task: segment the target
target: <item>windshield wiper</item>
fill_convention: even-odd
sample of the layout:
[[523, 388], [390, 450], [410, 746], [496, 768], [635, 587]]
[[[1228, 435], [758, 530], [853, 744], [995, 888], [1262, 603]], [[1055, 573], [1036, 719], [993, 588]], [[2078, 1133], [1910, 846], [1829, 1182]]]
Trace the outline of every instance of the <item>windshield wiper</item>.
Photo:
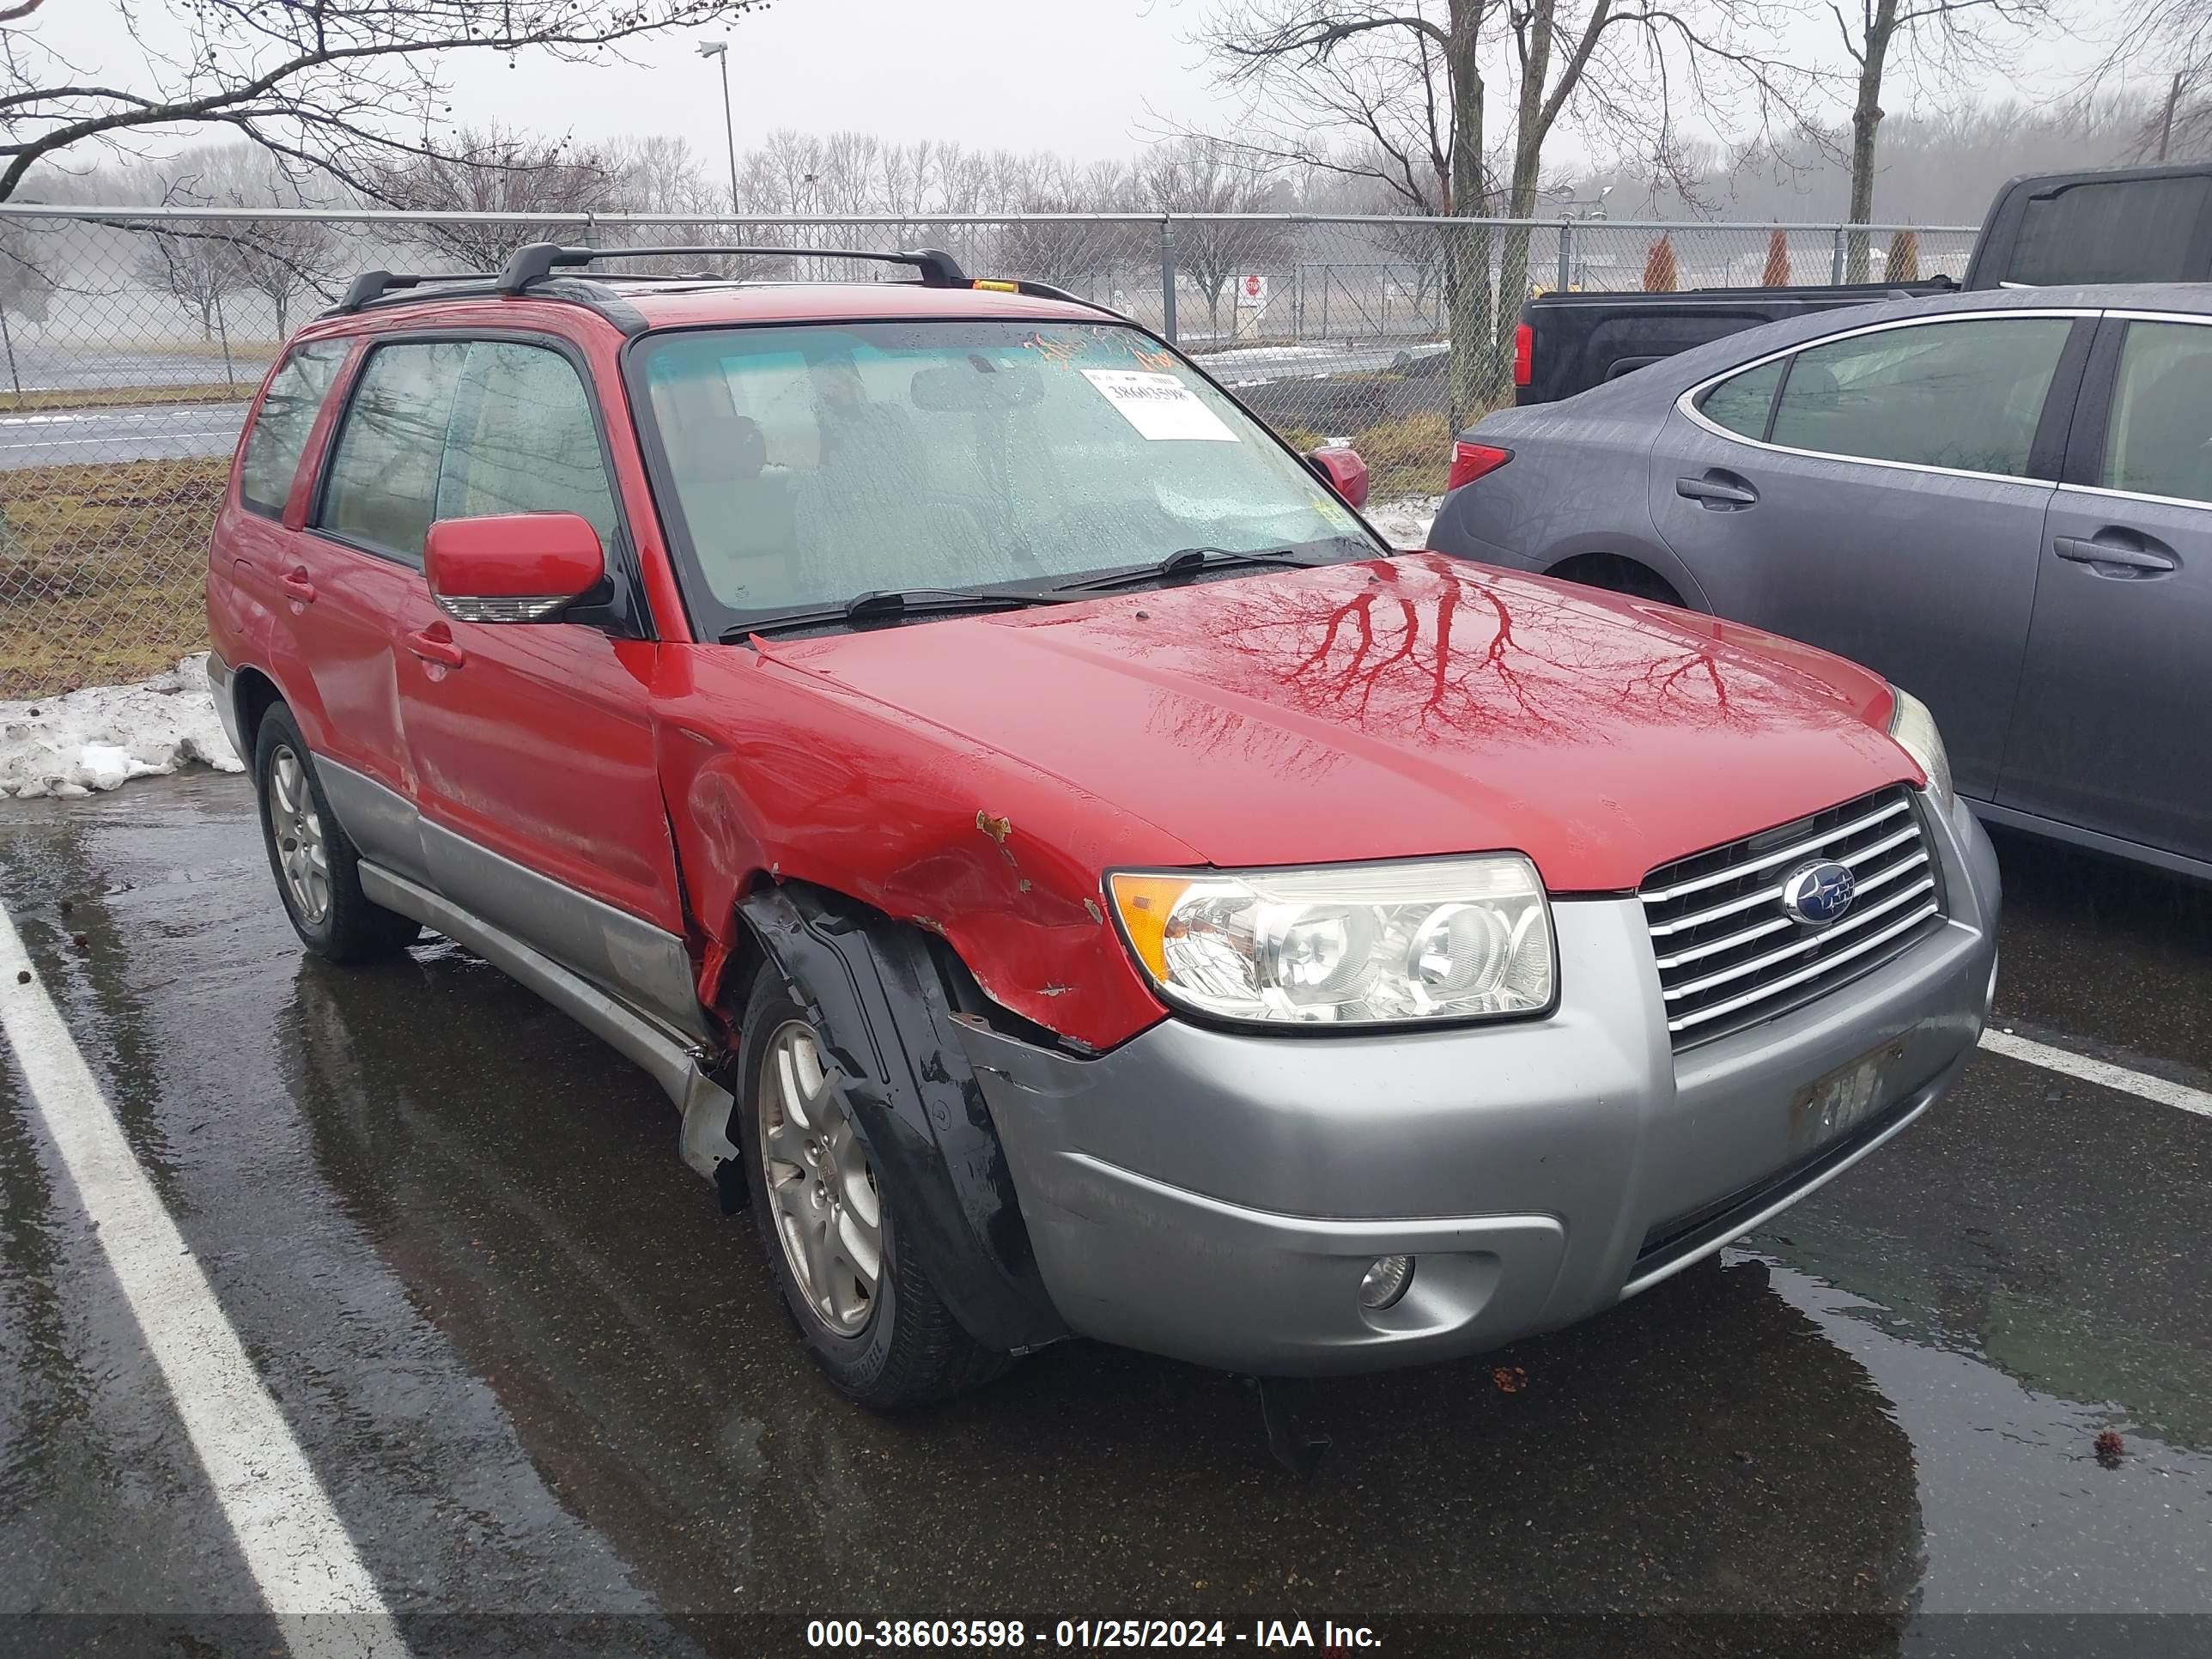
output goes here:
[[772, 615], [730, 628], [720, 635], [722, 643], [739, 643], [750, 635], [913, 615], [933, 615], [1013, 609], [1066, 602], [1066, 596], [1002, 589], [943, 587], [921, 587], [906, 589], [867, 590], [836, 605]]
[[1289, 548], [1238, 550], [1210, 546], [1194, 546], [1176, 550], [1157, 562], [1055, 585], [1054, 592], [1067, 592], [1101, 591], [1196, 573], [1200, 570], [1248, 566], [1283, 565], [1306, 566], [1322, 562]]

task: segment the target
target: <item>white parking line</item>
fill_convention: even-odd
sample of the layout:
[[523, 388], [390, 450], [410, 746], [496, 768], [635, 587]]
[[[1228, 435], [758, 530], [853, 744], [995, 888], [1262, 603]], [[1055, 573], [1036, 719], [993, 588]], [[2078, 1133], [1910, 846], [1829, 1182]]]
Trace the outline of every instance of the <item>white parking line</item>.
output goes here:
[[173, 1400], [186, 1433], [287, 1644], [297, 1659], [404, 1659], [406, 1650], [377, 1588], [318, 1479], [140, 1164], [34, 969], [7, 912], [0, 907], [0, 1024], [28, 1084], [33, 1112], [59, 1157]]
[[2068, 1076], [2207, 1117], [2212, 1117], [2212, 1094], [2192, 1087], [2001, 1031], [1986, 1030], [1980, 1039], [1981, 1046], [1992, 1052]]

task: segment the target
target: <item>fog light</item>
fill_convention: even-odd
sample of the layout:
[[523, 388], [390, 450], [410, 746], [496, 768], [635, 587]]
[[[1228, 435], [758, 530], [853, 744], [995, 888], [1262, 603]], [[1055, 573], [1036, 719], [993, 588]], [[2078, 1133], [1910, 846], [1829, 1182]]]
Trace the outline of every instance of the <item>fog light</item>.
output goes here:
[[1358, 1291], [1360, 1304], [1369, 1310], [1379, 1311], [1395, 1305], [1405, 1294], [1413, 1276], [1414, 1261], [1411, 1255], [1395, 1255], [1376, 1258], [1364, 1275]]

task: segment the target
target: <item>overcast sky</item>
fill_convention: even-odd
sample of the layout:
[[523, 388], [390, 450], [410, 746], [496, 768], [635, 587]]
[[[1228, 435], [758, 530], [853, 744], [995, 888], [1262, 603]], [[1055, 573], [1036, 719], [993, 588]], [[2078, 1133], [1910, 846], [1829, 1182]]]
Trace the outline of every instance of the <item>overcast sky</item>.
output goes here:
[[780, 126], [817, 132], [854, 128], [901, 140], [938, 137], [988, 148], [1052, 149], [1090, 158], [1124, 154], [1142, 141], [1147, 102], [1167, 116], [1200, 116], [1214, 103], [1188, 35], [1199, 13], [1172, 0], [1018, 0], [1000, 6], [918, 4], [915, 0], [785, 0], [764, 12], [738, 18], [730, 27], [671, 37], [636, 53], [640, 67], [506, 69], [456, 63], [455, 85], [470, 92], [469, 111], [518, 124], [544, 125], [557, 109], [583, 138], [638, 131], [672, 131], [714, 152], [723, 140], [720, 85], [713, 63], [695, 56], [696, 40], [726, 36], [730, 43], [731, 101], [740, 153]]
[[[1209, 0], [1015, 0], [996, 6], [950, 6], [915, 0], [780, 0], [768, 9], [716, 28], [673, 33], [631, 49], [633, 62], [568, 66], [535, 54], [508, 62], [489, 53], [454, 53], [445, 65], [458, 122], [570, 132], [586, 141], [630, 132], [684, 136], [709, 160], [722, 152], [721, 87], [714, 62], [696, 55], [700, 40], [728, 39], [735, 141], [741, 154], [781, 126], [821, 133], [854, 128], [895, 139], [943, 138], [979, 147], [1057, 150], [1085, 160], [1124, 155], [1176, 122], [1218, 128], [1233, 120], [1236, 105], [1214, 88], [1189, 36], [1210, 8]], [[35, 31], [88, 71], [129, 73], [111, 5], [67, 1], [45, 9]], [[1892, 113], [1904, 113], [1921, 101], [1902, 74], [1883, 100]], [[2065, 58], [2060, 42], [2021, 54], [2027, 66]], [[1575, 140], [1563, 131], [1554, 163], [1571, 161]], [[1826, 35], [1806, 48], [1833, 57], [1835, 42]], [[137, 9], [158, 34], [159, 3]], [[1990, 76], [1984, 95], [2008, 91], [2003, 80]], [[1819, 25], [1826, 12], [1814, 7], [1802, 27]], [[1492, 133], [1510, 114], [1500, 109]]]

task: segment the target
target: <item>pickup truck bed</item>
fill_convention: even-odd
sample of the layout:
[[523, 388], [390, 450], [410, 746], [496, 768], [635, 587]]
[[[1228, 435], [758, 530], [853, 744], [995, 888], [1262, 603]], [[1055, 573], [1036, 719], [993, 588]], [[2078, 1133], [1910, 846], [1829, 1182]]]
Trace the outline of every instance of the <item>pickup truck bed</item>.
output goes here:
[[1555, 293], [1533, 299], [1523, 307], [1522, 326], [1526, 331], [1516, 370], [1516, 404], [1550, 403], [1698, 345], [1755, 326], [1831, 308], [1953, 291], [1959, 284], [1946, 276], [1909, 284], [1874, 283], [1795, 288], [1717, 289], [1648, 294], [1613, 292]]
[[1676, 353], [1747, 328], [1825, 309], [1954, 290], [2132, 282], [2212, 282], [2212, 163], [2198, 163], [2027, 176], [2009, 180], [1996, 196], [1977, 240], [1963, 286], [1943, 276], [1913, 284], [1703, 289], [1686, 293], [1554, 293], [1531, 299], [1522, 308], [1516, 357], [1516, 403], [1555, 402]]

